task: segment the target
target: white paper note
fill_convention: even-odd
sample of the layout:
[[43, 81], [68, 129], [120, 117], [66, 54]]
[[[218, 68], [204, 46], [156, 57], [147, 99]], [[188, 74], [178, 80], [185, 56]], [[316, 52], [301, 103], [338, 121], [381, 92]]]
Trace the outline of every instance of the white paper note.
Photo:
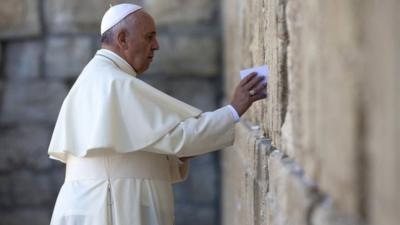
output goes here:
[[261, 66], [245, 69], [241, 71], [240, 70], [240, 75], [241, 79], [242, 79], [247, 76], [251, 73], [256, 71], [258, 76], [263, 76], [265, 77], [264, 81], [267, 82], [268, 82], [269, 73], [269, 69], [267, 65], [262, 65], [264, 66]]

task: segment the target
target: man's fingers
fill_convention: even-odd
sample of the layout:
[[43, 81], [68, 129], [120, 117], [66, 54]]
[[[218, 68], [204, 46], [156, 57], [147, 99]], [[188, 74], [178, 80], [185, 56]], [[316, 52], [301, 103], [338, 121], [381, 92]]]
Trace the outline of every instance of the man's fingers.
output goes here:
[[265, 99], [267, 96], [268, 95], [264, 92], [262, 93], [260, 93], [255, 95], [251, 97], [251, 101], [254, 102], [261, 99]]
[[252, 79], [246, 84], [245, 84], [244, 88], [247, 90], [251, 90], [252, 89], [259, 83], [265, 79], [263, 76], [258, 76]]
[[254, 89], [255, 91], [255, 93], [260, 93], [258, 92], [264, 91], [267, 85], [267, 83], [263, 82], [259, 82], [261, 83], [258, 83]]
[[253, 72], [251, 73], [241, 80], [240, 85], [241, 86], [243, 86], [247, 84], [251, 79], [257, 75], [257, 73], [255, 72]]

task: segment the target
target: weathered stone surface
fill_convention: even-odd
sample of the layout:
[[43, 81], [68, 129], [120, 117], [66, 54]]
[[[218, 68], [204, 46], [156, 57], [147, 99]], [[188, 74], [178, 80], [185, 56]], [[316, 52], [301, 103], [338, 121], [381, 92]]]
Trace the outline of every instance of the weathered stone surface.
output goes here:
[[[224, 0], [226, 92], [230, 97], [239, 79], [232, 75], [241, 68], [266, 63], [270, 66], [269, 98], [263, 103], [256, 103], [243, 117], [255, 124], [260, 123], [266, 136], [272, 139], [273, 145], [277, 147], [300, 167], [304, 174], [292, 173], [284, 159], [275, 161], [271, 155], [269, 166], [268, 221], [264, 223], [261, 214], [255, 216], [256, 223], [263, 224], [357, 224], [364, 219], [367, 224], [397, 224], [399, 220], [400, 197], [397, 192], [400, 186], [400, 179], [396, 173], [399, 169], [398, 138], [400, 131], [399, 112], [400, 87], [399, 76], [399, 19], [400, 2], [393, 0], [379, 1], [351, 1], [341, 0], [333, 2], [310, 0], [278, 0], [248, 1]], [[224, 197], [224, 224], [252, 224], [253, 211], [246, 209], [253, 193], [247, 193], [248, 189], [232, 188], [232, 184], [240, 186], [253, 180], [236, 174], [237, 181], [233, 181], [231, 171], [248, 170], [252, 166], [255, 146], [240, 147], [249, 140], [248, 135], [242, 133], [235, 145], [242, 150], [241, 154], [227, 156], [223, 165], [229, 165], [229, 170], [224, 170], [223, 177], [230, 181], [224, 187], [234, 198]], [[310, 192], [303, 180], [315, 180], [319, 192], [330, 201], [329, 205], [315, 203], [309, 196]], [[254, 196], [262, 186], [256, 182], [247, 186], [254, 189]], [[241, 211], [235, 209], [237, 205], [246, 207]], [[235, 196], [235, 191], [244, 194]], [[240, 218], [251, 218], [244, 221]]]
[[39, 77], [40, 73], [40, 69], [42, 62], [41, 60], [43, 52], [43, 47], [41, 42], [37, 41], [27, 41], [25, 42], [13, 42], [7, 45], [6, 50], [5, 75], [10, 79], [30, 78], [34, 78]]
[[258, 160], [258, 149], [255, 149], [260, 130], [253, 127], [249, 126], [242, 121], [235, 128], [235, 140], [234, 147], [223, 150], [222, 173], [222, 190], [223, 188], [222, 196], [223, 208], [225, 209], [222, 220], [224, 224], [241, 225], [245, 224], [248, 225], [255, 224], [256, 220], [255, 216], [258, 212], [262, 200], [256, 198], [262, 197], [260, 189], [260, 193], [256, 189], [262, 182], [265, 186], [267, 181], [258, 174], [259, 169], [256, 161]]
[[156, 0], [144, 0], [143, 3], [145, 9], [154, 17], [155, 21], [158, 26], [169, 25], [173, 26], [180, 25], [191, 25], [199, 23], [210, 23], [214, 18], [216, 13], [218, 2], [211, 0], [188, 0], [184, 1], [176, 0], [166, 0], [162, 1]]
[[36, 207], [32, 209], [26, 209], [28, 208], [15, 210], [9, 209], [0, 211], [0, 217], [2, 218], [0, 221], [0, 225], [19, 225], [24, 224], [35, 225], [39, 225], [50, 224], [50, 215], [49, 211], [47, 207]]
[[400, 1], [392, 0], [380, 2], [370, 0], [365, 3], [365, 10], [363, 14], [363, 38], [365, 42], [365, 64], [361, 73], [363, 74], [361, 82], [364, 106], [360, 109], [361, 113], [360, 120], [363, 124], [364, 146], [365, 153], [362, 166], [363, 176], [361, 181], [365, 187], [362, 201], [364, 213], [368, 212], [369, 224], [399, 225], [400, 217], [400, 174], [400, 153], [399, 149], [400, 143], [400, 66], [399, 62], [400, 56], [400, 45], [399, 41], [400, 33], [399, 20]]
[[319, 181], [323, 191], [331, 194], [335, 203], [341, 211], [351, 214], [358, 214], [360, 193], [359, 172], [358, 158], [360, 153], [358, 147], [359, 119], [358, 110], [359, 100], [358, 84], [360, 60], [358, 40], [360, 36], [358, 25], [358, 4], [351, 1], [343, 1], [333, 4], [326, 2], [302, 1], [290, 1], [287, 8], [289, 35], [291, 39], [288, 51], [289, 100], [288, 112], [284, 127], [284, 136], [287, 141], [284, 148], [287, 153], [298, 160], [305, 167], [306, 175]]
[[4, 93], [2, 110], [0, 116], [0, 122], [14, 122], [23, 123], [32, 121], [51, 122], [56, 120], [58, 114], [63, 100], [67, 94], [67, 91], [64, 84], [57, 82], [33, 81], [11, 81], [6, 84]]
[[48, 126], [38, 125], [33, 125], [26, 124], [11, 128], [1, 127], [0, 146], [2, 146], [2, 155], [0, 158], [0, 171], [9, 171], [23, 167], [36, 170], [48, 169], [51, 165], [51, 161], [48, 157], [47, 150], [50, 139], [50, 132]]
[[268, 209], [268, 220], [267, 224], [279, 225], [288, 224], [302, 224], [306, 225], [309, 224], [308, 217], [308, 213], [313, 205], [318, 199], [318, 195], [314, 192], [312, 183], [304, 179], [301, 168], [292, 161], [286, 158], [283, 158], [283, 154], [277, 150], [271, 153], [268, 164], [269, 168], [269, 181], [270, 187], [267, 196], [267, 204], [266, 208]]
[[317, 106], [316, 99], [321, 88], [318, 82], [318, 78], [315, 74], [321, 72], [319, 64], [314, 62], [320, 59], [319, 51], [320, 47], [319, 41], [317, 40], [319, 36], [314, 34], [318, 33], [319, 23], [315, 18], [320, 16], [317, 5], [312, 3], [312, 1], [296, 1], [288, 1], [286, 12], [287, 14], [287, 23], [290, 40], [287, 56], [288, 64], [288, 101], [287, 112], [284, 123], [282, 127], [282, 140], [283, 138], [282, 150], [287, 154], [296, 159], [304, 168], [307, 176], [316, 179], [319, 163], [316, 156], [316, 144], [315, 136], [318, 131], [316, 122], [318, 117], [316, 107]]
[[182, 35], [176, 36], [172, 36], [160, 35], [159, 40], [160, 50], [156, 52], [154, 61], [147, 73], [174, 75], [195, 76], [206, 76], [204, 77], [216, 76], [218, 72], [218, 44], [217, 39], [209, 36], [186, 36]]
[[92, 43], [90, 38], [82, 37], [77, 37], [73, 38], [67, 37], [56, 37], [48, 39], [46, 50], [45, 57], [45, 73], [47, 77], [66, 78], [74, 78], [78, 76], [84, 67], [90, 60], [93, 57], [94, 53], [92, 49]]
[[365, 224], [360, 221], [360, 218], [354, 217], [351, 216], [353, 215], [346, 215], [336, 210], [332, 203], [332, 199], [326, 198], [320, 204], [316, 205], [312, 212], [310, 220], [311, 224], [326, 225], [360, 225]]
[[40, 34], [41, 28], [39, 18], [39, 11], [38, 0], [2, 0], [0, 10], [0, 39], [8, 39], [17, 37], [36, 36]]
[[49, 176], [40, 174], [35, 174], [30, 171], [18, 171], [11, 174], [14, 186], [13, 189], [14, 195], [14, 199], [15, 203], [19, 206], [27, 206], [34, 205], [49, 204], [52, 196], [51, 187]]

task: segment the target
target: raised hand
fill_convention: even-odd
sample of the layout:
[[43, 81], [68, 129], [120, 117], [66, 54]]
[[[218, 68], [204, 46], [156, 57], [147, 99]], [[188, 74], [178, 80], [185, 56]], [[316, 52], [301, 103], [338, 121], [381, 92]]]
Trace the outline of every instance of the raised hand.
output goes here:
[[253, 72], [241, 80], [241, 81], [236, 88], [232, 99], [231, 104], [236, 110], [240, 116], [247, 111], [250, 106], [251, 106], [253, 102], [263, 99], [267, 98], [266, 89], [268, 84], [262, 80], [266, 79], [262, 76], [257, 76], [257, 73]]

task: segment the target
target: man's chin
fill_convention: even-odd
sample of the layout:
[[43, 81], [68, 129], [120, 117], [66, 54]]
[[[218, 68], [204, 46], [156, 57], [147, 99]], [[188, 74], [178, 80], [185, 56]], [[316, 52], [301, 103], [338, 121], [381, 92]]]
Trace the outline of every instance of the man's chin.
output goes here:
[[141, 75], [142, 74], [149, 69], [149, 64], [145, 67], [140, 69], [142, 70], [136, 72], [138, 73], [136, 74]]

